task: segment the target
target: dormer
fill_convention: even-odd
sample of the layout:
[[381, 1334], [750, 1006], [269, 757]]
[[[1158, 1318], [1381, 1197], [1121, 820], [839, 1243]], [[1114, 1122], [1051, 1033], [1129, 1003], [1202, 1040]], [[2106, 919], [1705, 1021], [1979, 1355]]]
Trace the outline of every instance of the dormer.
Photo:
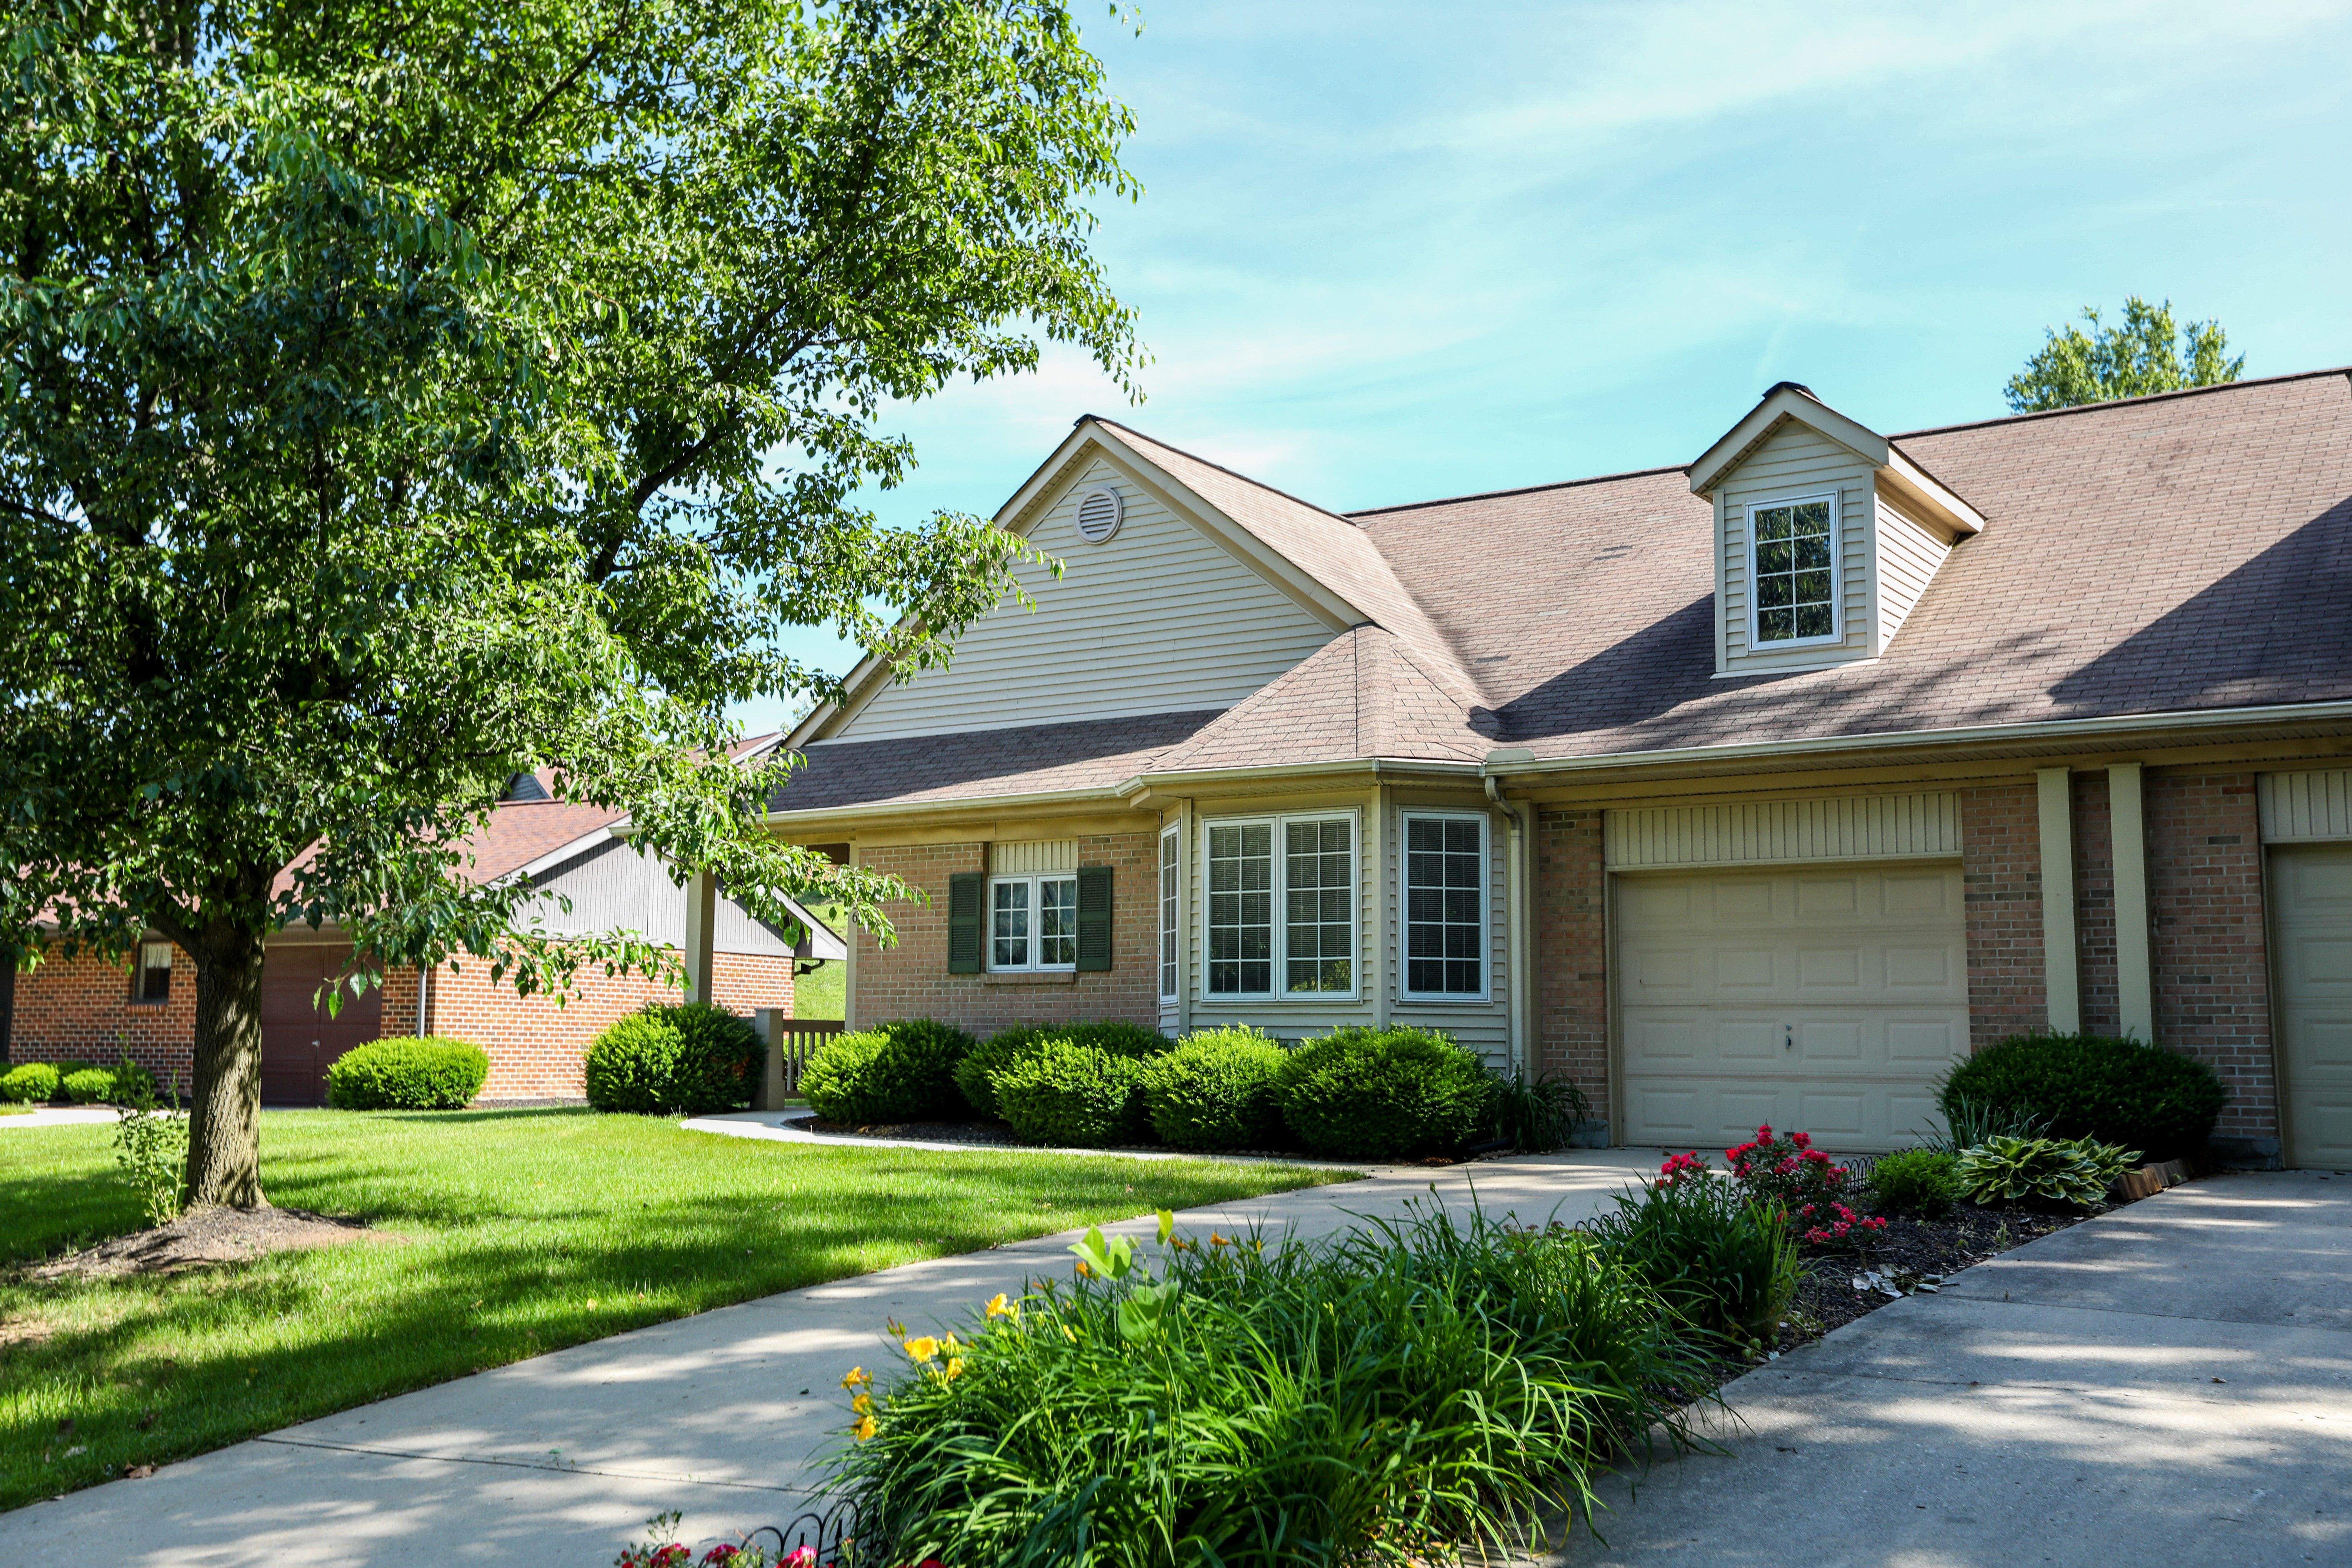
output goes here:
[[1718, 677], [1790, 673], [1875, 658], [1891, 642], [1953, 545], [1985, 525], [1975, 510], [1906, 458], [1886, 438], [1830, 408], [1801, 385], [1783, 381], [1688, 469], [1691, 490], [1713, 503], [1716, 540], [1716, 669]]

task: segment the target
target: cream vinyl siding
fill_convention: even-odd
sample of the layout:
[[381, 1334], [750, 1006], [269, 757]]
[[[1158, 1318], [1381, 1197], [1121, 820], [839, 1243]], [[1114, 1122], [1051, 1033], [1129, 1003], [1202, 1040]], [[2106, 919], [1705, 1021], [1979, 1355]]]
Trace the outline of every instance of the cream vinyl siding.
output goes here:
[[1604, 858], [1612, 870], [1823, 860], [1958, 857], [1961, 850], [1956, 795], [1948, 791], [1914, 794], [1611, 811], [1604, 816]]
[[[1098, 460], [1062, 490], [1030, 535], [1034, 545], [1066, 566], [1057, 582], [1041, 563], [1024, 563], [1016, 574], [1037, 604], [1034, 614], [1011, 602], [976, 623], [959, 638], [951, 668], [923, 672], [908, 684], [885, 687], [825, 738], [854, 742], [1230, 707], [1305, 659], [1334, 635], [1332, 629], [1105, 462]], [[1126, 508], [1122, 527], [1107, 544], [1087, 543], [1074, 526], [1077, 498], [1100, 484], [1118, 489]]]
[[2271, 852], [2269, 870], [2279, 1012], [2278, 1047], [2285, 1091], [2286, 1163], [2294, 1167], [2341, 1170], [2352, 1165], [2352, 843], [2313, 844], [2279, 847]]
[[[1869, 588], [1875, 528], [1874, 468], [1867, 461], [1808, 427], [1786, 423], [1727, 475], [1715, 494], [1718, 537], [1718, 672], [1745, 674], [1808, 668], [1874, 653]], [[1840, 642], [1814, 643], [1780, 652], [1752, 649], [1748, 521], [1749, 505], [1833, 492], [1837, 495]]]
[[[657, 858], [621, 839], [608, 839], [536, 879], [545, 894], [526, 906], [525, 923], [536, 915], [550, 933], [581, 936], [628, 929], [671, 947], [683, 946], [686, 922], [686, 896]], [[784, 957], [793, 951], [780, 932], [753, 919], [740, 905], [723, 896], [717, 900], [712, 936], [715, 952]], [[839, 943], [813, 935], [820, 956], [837, 956], [823, 950]], [[568, 911], [558, 899], [570, 900]]]
[[2352, 840], [2352, 770], [2316, 770], [2258, 775], [2257, 793], [2262, 837], [2266, 844]]
[[1891, 642], [1924, 593], [1951, 547], [1940, 536], [1883, 500], [1876, 502], [1878, 630], [1876, 651], [1883, 651]]
[[1612, 890], [1624, 1143], [1717, 1150], [1750, 1136], [1759, 1124], [1809, 1131], [1824, 1149], [1885, 1151], [1914, 1141], [1915, 1131], [1935, 1126], [1934, 1080], [1969, 1047], [1962, 878], [1958, 864], [1825, 864], [1618, 874]]

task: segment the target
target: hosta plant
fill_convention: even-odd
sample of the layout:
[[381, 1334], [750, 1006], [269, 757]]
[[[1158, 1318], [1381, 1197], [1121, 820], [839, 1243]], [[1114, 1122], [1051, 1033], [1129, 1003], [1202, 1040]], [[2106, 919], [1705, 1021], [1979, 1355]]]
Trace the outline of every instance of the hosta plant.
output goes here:
[[2095, 1207], [2102, 1202], [2114, 1180], [2138, 1162], [2137, 1152], [2089, 1141], [1997, 1136], [1960, 1152], [1957, 1171], [1961, 1189], [1970, 1201], [1981, 1205], [2037, 1201], [2081, 1208]]

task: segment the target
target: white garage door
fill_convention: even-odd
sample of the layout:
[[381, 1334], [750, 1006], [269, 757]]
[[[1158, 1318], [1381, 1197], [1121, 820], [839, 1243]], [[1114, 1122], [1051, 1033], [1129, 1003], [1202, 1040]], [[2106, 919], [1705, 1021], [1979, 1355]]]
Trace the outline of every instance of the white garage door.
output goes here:
[[2352, 1167], [2352, 844], [2284, 847], [2272, 851], [2272, 882], [2278, 954], [2281, 1056], [2287, 1090], [2289, 1161], [2294, 1166], [2340, 1169]]
[[1967, 1054], [1969, 1021], [1961, 873], [1957, 865], [1622, 875], [1616, 889], [1625, 1142], [1714, 1151], [1748, 1139], [1759, 1124], [1809, 1131], [1824, 1149], [1873, 1152], [1912, 1142], [1914, 1131], [1937, 1125], [1931, 1086], [1953, 1058]]

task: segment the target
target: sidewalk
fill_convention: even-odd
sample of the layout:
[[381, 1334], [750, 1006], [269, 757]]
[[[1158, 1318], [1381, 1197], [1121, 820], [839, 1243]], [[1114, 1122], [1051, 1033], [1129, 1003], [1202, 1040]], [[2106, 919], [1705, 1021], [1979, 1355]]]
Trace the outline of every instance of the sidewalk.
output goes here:
[[[880, 1326], [893, 1316], [916, 1328], [952, 1325], [998, 1290], [1019, 1293], [1025, 1279], [1068, 1269], [1067, 1234], [833, 1282], [637, 1331], [338, 1415], [165, 1468], [148, 1479], [119, 1481], [0, 1516], [0, 1568], [76, 1561], [101, 1544], [110, 1560], [152, 1568], [240, 1568], [517, 1563], [602, 1568], [650, 1515], [681, 1509], [687, 1540], [782, 1522], [801, 1510], [847, 1422], [840, 1378], [852, 1365], [886, 1366], [898, 1353]], [[1434, 1189], [1450, 1206], [1481, 1205], [1532, 1222], [1584, 1218], [1656, 1161], [1649, 1151], [1604, 1151], [1485, 1162], [1434, 1170], [1386, 1166], [1360, 1181], [1187, 1212], [1180, 1219], [1186, 1234], [1265, 1227], [1310, 1237], [1400, 1212]], [[1116, 1228], [1143, 1237], [1156, 1227], [1148, 1215]]]
[[2298, 1172], [2224, 1175], [2182, 1186], [2053, 1235], [1958, 1275], [1943, 1292], [1892, 1303], [1724, 1387], [1732, 1417], [1714, 1426], [1731, 1457], [1695, 1457], [1604, 1487], [1606, 1546], [1581, 1530], [1553, 1562], [1580, 1568], [2287, 1568], [2352, 1562], [2352, 1179]]

